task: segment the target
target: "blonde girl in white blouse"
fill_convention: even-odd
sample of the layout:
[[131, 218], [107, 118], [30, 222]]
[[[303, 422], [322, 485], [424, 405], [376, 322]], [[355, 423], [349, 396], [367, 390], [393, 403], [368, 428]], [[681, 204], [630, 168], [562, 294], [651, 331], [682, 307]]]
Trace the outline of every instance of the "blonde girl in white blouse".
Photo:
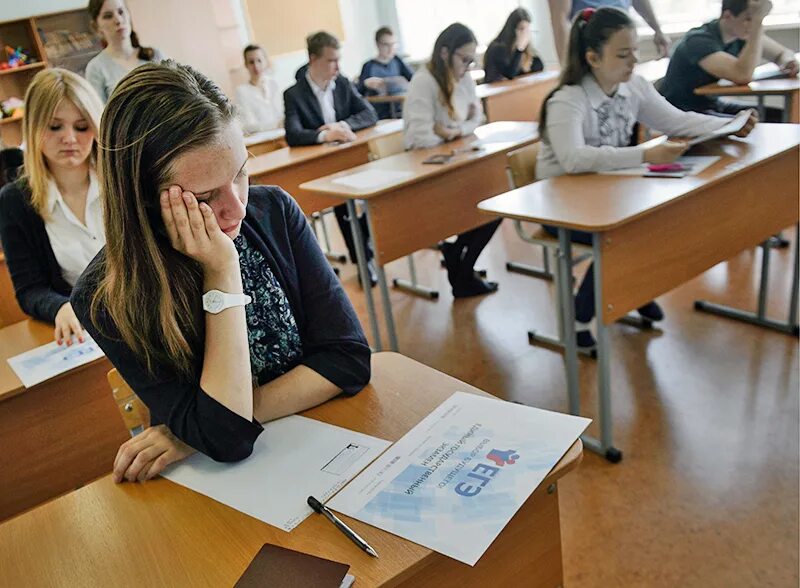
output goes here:
[[270, 74], [271, 69], [269, 60], [263, 48], [257, 45], [248, 45], [243, 52], [245, 65], [249, 73], [249, 81], [237, 87], [236, 92], [236, 103], [238, 108], [243, 129], [246, 134], [250, 134], [275, 129], [281, 127], [283, 122], [283, 100], [276, 81]]
[[18, 302], [24, 311], [35, 318], [55, 323], [54, 338], [60, 344], [72, 345], [73, 340], [82, 341], [83, 331], [69, 301], [71, 290], [81, 273], [105, 244], [102, 211], [95, 172], [97, 150], [96, 137], [103, 105], [90, 84], [78, 75], [64, 69], [47, 69], [36, 74], [26, 92], [23, 131], [26, 149], [22, 176], [15, 182], [6, 185], [0, 193], [0, 236]]
[[[434, 45], [430, 62], [417, 70], [410, 83], [403, 110], [405, 144], [407, 149], [427, 148], [471, 134], [485, 119], [481, 104], [476, 95], [475, 84], [467, 72], [475, 57], [477, 42], [471, 30], [462, 24], [454, 23], [446, 28], [438, 37]], [[498, 283], [482, 279], [474, 270], [474, 264], [500, 224], [499, 219], [460, 235], [454, 243], [442, 242], [442, 250], [454, 298], [470, 297], [496, 292]]]
[[[687, 148], [686, 142], [670, 140], [652, 147], [631, 145], [635, 123], [642, 122], [649, 128], [669, 136], [688, 137], [719, 129], [729, 121], [723, 118], [681, 111], [666, 101], [650, 83], [633, 73], [637, 58], [637, 38], [634, 24], [626, 13], [614, 8], [586, 9], [576, 15], [571, 29], [567, 64], [558, 86], [544, 103], [540, 119], [542, 143], [537, 162], [536, 174], [539, 179], [561, 175], [603, 171], [637, 166], [643, 163], [661, 164], [674, 162]], [[593, 347], [595, 343], [588, 326], [594, 315], [593, 272], [591, 266], [576, 294], [575, 307], [579, 347]], [[663, 312], [655, 302], [650, 302], [637, 310], [643, 317], [653, 321], [663, 320]], [[591, 244], [592, 234], [573, 230], [572, 239], [577, 242]], [[737, 135], [746, 136], [758, 120], [753, 112], [748, 123]], [[544, 227], [554, 233], [554, 227]]]

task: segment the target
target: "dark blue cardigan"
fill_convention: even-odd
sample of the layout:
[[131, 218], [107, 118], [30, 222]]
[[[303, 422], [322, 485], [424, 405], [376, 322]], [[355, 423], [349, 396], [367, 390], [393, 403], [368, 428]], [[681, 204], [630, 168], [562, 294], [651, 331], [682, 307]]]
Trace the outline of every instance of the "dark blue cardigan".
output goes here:
[[[359, 392], [370, 380], [370, 350], [358, 319], [342, 287], [325, 258], [299, 206], [284, 190], [273, 186], [250, 186], [246, 218], [243, 222], [242, 231], [250, 243], [262, 253], [287, 296], [301, 336], [303, 354], [297, 365], [289, 366], [287, 371], [301, 364], [315, 371], [350, 395]], [[149, 373], [143, 364], [119, 338], [110, 319], [102, 318], [102, 331], [90, 321], [89, 308], [98, 273], [92, 270], [104, 260], [104, 249], [92, 262], [75, 287], [71, 300], [77, 316], [123, 377], [151, 411], [151, 424], [166, 424], [175, 435], [189, 445], [218, 461], [238, 461], [250, 455], [255, 441], [263, 429], [261, 423], [248, 421], [219, 403], [199, 387], [202, 358], [198, 361], [193, 379], [187, 382], [168, 366], [159, 366], [154, 375]]]
[[44, 221], [30, 204], [31, 192], [23, 178], [4, 186], [0, 192], [0, 239], [14, 288], [16, 298], [22, 310], [30, 316], [39, 320], [53, 323], [58, 310], [67, 302], [72, 288], [64, 279], [46, 232]]

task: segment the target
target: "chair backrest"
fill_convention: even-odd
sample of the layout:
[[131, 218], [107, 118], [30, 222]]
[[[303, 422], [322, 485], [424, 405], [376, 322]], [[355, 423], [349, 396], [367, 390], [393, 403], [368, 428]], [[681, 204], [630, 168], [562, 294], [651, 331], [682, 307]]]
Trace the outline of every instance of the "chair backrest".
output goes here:
[[403, 133], [398, 132], [378, 137], [371, 139], [368, 143], [369, 159], [373, 161], [379, 159], [403, 152], [405, 148]]
[[112, 390], [113, 395], [125, 425], [129, 431], [131, 436], [135, 436], [149, 426], [150, 420], [150, 416], [149, 411], [130, 387], [125, 381], [116, 369], [111, 369], [107, 375], [107, 379]]
[[537, 142], [530, 145], [511, 151], [507, 155], [509, 179], [512, 189], [521, 187], [532, 183], [536, 181], [536, 164], [541, 143]]
[[13, 285], [3, 252], [0, 249], [0, 328], [19, 322], [27, 318], [25, 314], [19, 306], [17, 302]]

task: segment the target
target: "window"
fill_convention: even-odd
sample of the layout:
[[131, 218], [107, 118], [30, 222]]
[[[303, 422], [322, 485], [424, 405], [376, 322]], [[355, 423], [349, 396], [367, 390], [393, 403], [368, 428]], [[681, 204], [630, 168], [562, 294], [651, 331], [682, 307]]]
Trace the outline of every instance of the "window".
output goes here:
[[435, 41], [440, 32], [449, 25], [455, 22], [460, 22], [471, 28], [478, 41], [479, 46], [485, 46], [494, 39], [499, 32], [510, 12], [521, 5], [518, 0], [396, 0], [395, 3], [404, 50], [412, 61], [429, 59]]
[[[711, 0], [707, 2], [697, 2], [697, 0], [651, 0], [651, 5], [662, 28], [667, 33], [674, 33], [683, 32], [719, 16], [721, 8], [721, 0]], [[796, 0], [772, 0], [773, 8], [765, 20], [765, 25], [782, 24], [789, 22], [796, 23], [800, 20], [800, 3]], [[636, 11], [630, 11], [639, 27], [644, 27], [649, 33], [650, 29]]]

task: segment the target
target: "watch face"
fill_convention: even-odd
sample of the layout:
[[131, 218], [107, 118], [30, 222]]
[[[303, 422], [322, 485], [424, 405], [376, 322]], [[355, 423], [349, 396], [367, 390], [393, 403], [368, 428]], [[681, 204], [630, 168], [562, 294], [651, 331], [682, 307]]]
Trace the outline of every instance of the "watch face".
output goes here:
[[221, 292], [214, 290], [208, 292], [204, 297], [204, 306], [206, 310], [213, 313], [219, 311], [223, 306], [223, 296]]

